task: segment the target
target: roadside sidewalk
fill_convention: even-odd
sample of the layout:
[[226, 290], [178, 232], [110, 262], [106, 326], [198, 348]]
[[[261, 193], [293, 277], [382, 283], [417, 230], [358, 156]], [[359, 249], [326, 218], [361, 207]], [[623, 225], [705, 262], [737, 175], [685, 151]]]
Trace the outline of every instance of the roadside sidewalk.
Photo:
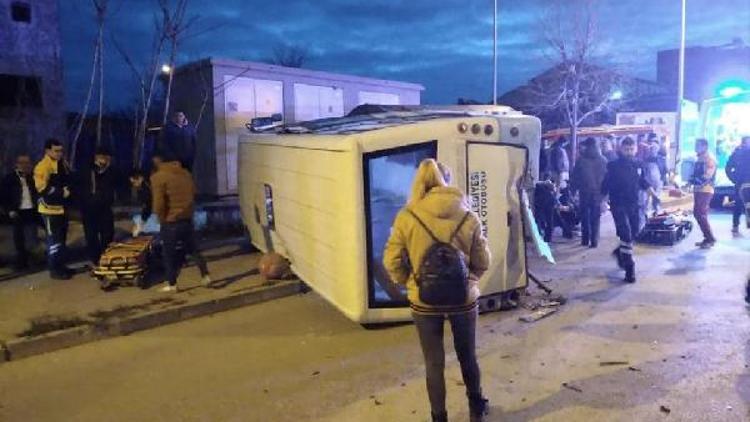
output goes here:
[[258, 273], [257, 266], [261, 254], [248, 252], [240, 245], [230, 245], [202, 251], [207, 259], [213, 282], [210, 288], [200, 286], [198, 269], [191, 265], [182, 271], [178, 284], [181, 290], [177, 293], [164, 293], [159, 291], [163, 283], [156, 284], [144, 289], [133, 287], [122, 287], [110, 292], [103, 292], [96, 281], [85, 273], [76, 275], [71, 281], [52, 281], [44, 271], [0, 283], [0, 362], [14, 360], [109, 337], [123, 335], [142, 330], [290, 295], [299, 292], [299, 281], [293, 280], [266, 283]]

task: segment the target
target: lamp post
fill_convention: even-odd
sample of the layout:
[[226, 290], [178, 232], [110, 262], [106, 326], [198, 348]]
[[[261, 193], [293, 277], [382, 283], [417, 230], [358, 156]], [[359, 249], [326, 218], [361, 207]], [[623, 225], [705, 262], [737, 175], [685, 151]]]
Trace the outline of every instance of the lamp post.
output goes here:
[[686, 31], [686, 4], [687, 0], [681, 0], [681, 28], [680, 43], [678, 65], [678, 88], [676, 118], [676, 127], [675, 140], [676, 144], [675, 155], [675, 174], [679, 173], [679, 166], [681, 150], [682, 114], [682, 110], [684, 98], [684, 86]]
[[497, 106], [497, 83], [498, 85], [497, 76], [497, 68], [498, 64], [497, 59], [497, 30], [498, 24], [497, 20], [498, 8], [498, 1], [494, 0], [493, 27], [493, 100], [492, 104]]

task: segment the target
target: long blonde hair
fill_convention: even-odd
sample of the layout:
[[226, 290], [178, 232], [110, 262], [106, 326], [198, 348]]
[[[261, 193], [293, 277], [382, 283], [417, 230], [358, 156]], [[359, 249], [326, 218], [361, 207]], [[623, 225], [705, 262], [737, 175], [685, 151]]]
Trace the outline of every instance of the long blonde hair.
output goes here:
[[439, 167], [437, 162], [433, 159], [429, 158], [421, 162], [414, 177], [409, 204], [412, 205], [424, 198], [431, 189], [437, 187], [445, 187], [447, 184]]

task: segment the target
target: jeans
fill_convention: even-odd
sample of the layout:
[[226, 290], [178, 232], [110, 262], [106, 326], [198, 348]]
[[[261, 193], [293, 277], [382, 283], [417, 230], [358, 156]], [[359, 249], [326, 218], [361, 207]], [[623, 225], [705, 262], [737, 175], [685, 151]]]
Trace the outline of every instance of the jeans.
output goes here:
[[[445, 355], [443, 340], [445, 315], [425, 315], [413, 313], [414, 322], [418, 333], [425, 362], [427, 390], [432, 413], [436, 414], [445, 413], [446, 390], [444, 377]], [[450, 323], [454, 339], [454, 346], [461, 368], [462, 374], [468, 397], [481, 397], [480, 372], [476, 355], [476, 324], [478, 310], [470, 311], [472, 312], [446, 316]]]
[[43, 215], [46, 236], [48, 268], [51, 273], [63, 273], [67, 271], [65, 262], [67, 251], [66, 247], [68, 223], [67, 215]]
[[[27, 266], [29, 254], [28, 247], [36, 245], [37, 237], [37, 230], [39, 226], [39, 216], [35, 210], [31, 209], [29, 210], [21, 210], [17, 211], [17, 216], [12, 220], [13, 228], [13, 238], [16, 251], [16, 265], [21, 268]], [[34, 243], [28, 246], [27, 239]]]
[[114, 236], [114, 216], [111, 208], [102, 207], [93, 209], [83, 210], [82, 216], [88, 257], [94, 264], [98, 263], [102, 253], [113, 240]]
[[197, 246], [195, 239], [193, 226], [191, 219], [177, 222], [162, 224], [161, 229], [163, 259], [166, 281], [172, 286], [176, 285], [179, 270], [178, 265], [177, 247], [178, 243], [182, 243], [185, 254], [190, 255], [197, 265], [202, 277], [209, 274], [206, 262], [199, 252]]
[[600, 225], [601, 207], [601, 198], [597, 195], [581, 194], [580, 201], [581, 216], [582, 236], [582, 244], [589, 245], [594, 247], [598, 245]]
[[713, 196], [713, 193], [701, 192], [694, 192], [694, 216], [701, 230], [705, 240], [711, 242], [715, 242], [715, 238], [712, 233], [708, 217], [711, 200]]

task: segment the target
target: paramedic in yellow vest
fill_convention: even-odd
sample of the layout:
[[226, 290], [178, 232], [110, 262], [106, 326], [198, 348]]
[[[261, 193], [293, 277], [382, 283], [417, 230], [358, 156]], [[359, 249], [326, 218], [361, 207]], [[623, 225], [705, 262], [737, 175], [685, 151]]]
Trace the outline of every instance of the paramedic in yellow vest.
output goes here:
[[64, 149], [61, 141], [54, 139], [48, 139], [45, 144], [44, 158], [34, 167], [34, 184], [39, 195], [38, 204], [38, 211], [43, 220], [47, 242], [47, 250], [48, 268], [52, 279], [63, 280], [71, 279], [73, 273], [65, 264], [66, 242], [68, 223], [65, 206], [68, 202], [70, 197], [70, 170], [63, 157]]

